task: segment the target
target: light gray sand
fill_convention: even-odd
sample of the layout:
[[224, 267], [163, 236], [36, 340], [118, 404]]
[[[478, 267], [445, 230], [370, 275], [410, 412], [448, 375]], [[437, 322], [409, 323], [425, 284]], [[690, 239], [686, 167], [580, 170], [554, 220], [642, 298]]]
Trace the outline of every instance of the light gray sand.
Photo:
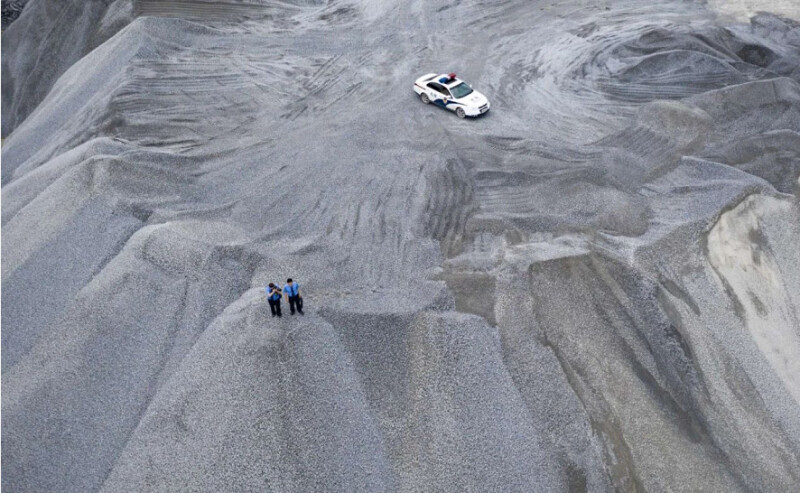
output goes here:
[[[796, 491], [800, 481], [800, 254], [800, 24], [765, 13], [738, 24], [735, 4], [682, 2], [377, 1], [30, 0], [17, 20], [3, 32], [2, 267], [2, 491], [273, 491], [277, 492]], [[410, 88], [414, 78], [430, 71], [456, 71], [494, 103], [488, 116], [467, 121], [418, 101]], [[262, 286], [289, 276], [305, 290], [306, 317], [270, 318]]]

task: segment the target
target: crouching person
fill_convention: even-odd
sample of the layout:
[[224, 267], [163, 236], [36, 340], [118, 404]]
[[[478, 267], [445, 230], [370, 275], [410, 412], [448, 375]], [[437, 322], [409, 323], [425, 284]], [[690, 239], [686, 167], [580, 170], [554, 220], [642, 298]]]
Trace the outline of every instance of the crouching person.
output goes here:
[[286, 297], [290, 307], [291, 314], [294, 315], [296, 310], [299, 314], [303, 315], [303, 302], [299, 284], [295, 282], [290, 278], [289, 278], [286, 285], [284, 286], [283, 291]]
[[273, 283], [269, 283], [266, 289], [267, 296], [271, 311], [272, 317], [281, 317], [281, 290]]

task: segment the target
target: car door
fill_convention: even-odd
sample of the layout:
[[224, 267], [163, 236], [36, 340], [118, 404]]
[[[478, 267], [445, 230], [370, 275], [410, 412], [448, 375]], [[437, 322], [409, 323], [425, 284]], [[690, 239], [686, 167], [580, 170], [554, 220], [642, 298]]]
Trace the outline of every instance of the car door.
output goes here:
[[442, 107], [446, 107], [445, 96], [446, 92], [447, 92], [446, 88], [435, 82], [430, 82], [427, 86], [429, 89], [429, 99], [436, 104]]
[[449, 102], [453, 100], [453, 98], [450, 92], [446, 87], [442, 86], [441, 91], [441, 92], [443, 96], [443, 107], [450, 109], [454, 111], [457, 106], [458, 105], [448, 105]]

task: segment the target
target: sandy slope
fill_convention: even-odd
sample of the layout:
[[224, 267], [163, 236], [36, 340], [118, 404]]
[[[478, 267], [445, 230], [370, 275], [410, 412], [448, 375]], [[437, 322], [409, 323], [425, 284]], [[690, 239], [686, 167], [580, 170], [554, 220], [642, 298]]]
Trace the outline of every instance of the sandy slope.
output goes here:
[[[32, 0], [3, 36], [2, 267], [3, 490], [15, 491], [793, 491], [800, 481], [799, 321], [800, 28], [795, 21], [763, 14], [742, 25], [694, 3], [481, 2], [117, 0], [109, 3]], [[409, 87], [416, 74], [454, 70], [492, 99], [488, 116], [467, 122], [418, 101]], [[262, 288], [289, 275], [306, 290], [306, 317], [270, 319]]]

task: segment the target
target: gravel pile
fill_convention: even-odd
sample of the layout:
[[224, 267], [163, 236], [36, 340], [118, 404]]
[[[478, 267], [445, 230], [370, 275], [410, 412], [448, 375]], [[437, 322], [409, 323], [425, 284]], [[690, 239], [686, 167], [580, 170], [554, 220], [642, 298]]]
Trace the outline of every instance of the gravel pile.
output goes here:
[[[272, 491], [276, 492], [793, 491], [800, 482], [800, 204], [800, 24], [791, 18], [761, 12], [743, 24], [718, 4], [620, 0], [597, 6], [583, 2], [377, 1], [31, 0], [22, 16], [3, 32], [2, 265], [3, 491]], [[410, 86], [421, 73], [453, 71], [490, 98], [493, 110], [477, 120], [463, 120], [417, 100]], [[306, 316], [270, 317], [263, 286], [294, 277], [304, 290]]]

